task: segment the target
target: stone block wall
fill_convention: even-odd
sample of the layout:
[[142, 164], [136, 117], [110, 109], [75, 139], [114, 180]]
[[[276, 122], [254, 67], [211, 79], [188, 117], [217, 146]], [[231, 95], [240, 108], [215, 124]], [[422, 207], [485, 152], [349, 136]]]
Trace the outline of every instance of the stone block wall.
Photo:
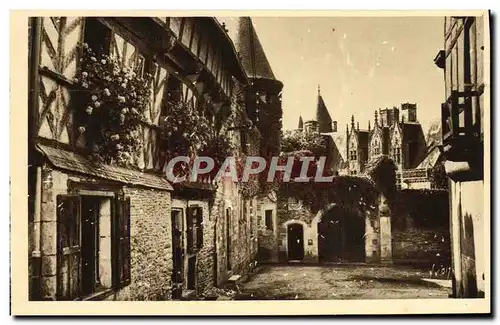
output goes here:
[[451, 203], [451, 228], [453, 283], [454, 296], [460, 298], [465, 298], [484, 297], [487, 290], [487, 278], [488, 274], [486, 268], [487, 255], [488, 251], [485, 248], [488, 242], [489, 234], [484, 206], [484, 184], [482, 180], [472, 181], [456, 182], [450, 179]]
[[[187, 208], [193, 206], [197, 206], [201, 207], [203, 216], [203, 246], [196, 254], [196, 293], [201, 294], [214, 285], [214, 227], [215, 223], [212, 216], [210, 203], [208, 199], [190, 200], [176, 196], [176, 192], [173, 192], [174, 198], [172, 204], [172, 208], [183, 209], [184, 225], [187, 225]], [[187, 276], [188, 264], [188, 256], [186, 253], [184, 260], [184, 271]], [[184, 241], [185, 251], [187, 251], [186, 238]], [[184, 281], [185, 290], [188, 281]], [[188, 278], [185, 275], [185, 280]]]
[[288, 242], [287, 225], [294, 223], [298, 223], [303, 226], [304, 236], [304, 262], [318, 262], [318, 229], [317, 220], [315, 220], [316, 214], [312, 213], [309, 209], [294, 199], [284, 199], [286, 198], [278, 200], [278, 235], [279, 257], [279, 262], [288, 262]]
[[[215, 196], [214, 203], [212, 210], [216, 240], [215, 253], [215, 260], [217, 261], [216, 272], [216, 281], [217, 285], [221, 285], [228, 280], [231, 275], [238, 275], [243, 276], [249, 273], [255, 265], [254, 263], [257, 251], [258, 204], [254, 197], [251, 215], [250, 212], [250, 200], [245, 200], [239, 192], [239, 187], [231, 182], [223, 182], [219, 187]], [[226, 209], [230, 209], [230, 225], [227, 224], [226, 217]], [[228, 225], [229, 227], [231, 241], [228, 246], [228, 235], [227, 237]], [[231, 270], [228, 269], [228, 257], [230, 261]]]
[[393, 232], [393, 258], [395, 263], [402, 264], [407, 264], [420, 265], [426, 268], [431, 268], [433, 263], [437, 267], [441, 266], [446, 267], [450, 267], [450, 254], [449, 229], [437, 229], [433, 230], [425, 229], [408, 229], [404, 231], [400, 230]]
[[[279, 227], [277, 203], [273, 201], [267, 196], [261, 196], [258, 200], [257, 206], [258, 224], [258, 245], [257, 260], [261, 262], [277, 262], [279, 257], [278, 244], [278, 237]], [[266, 226], [265, 210], [272, 210], [272, 229], [267, 229]]]
[[[110, 300], [161, 300], [168, 299], [170, 290], [171, 253], [170, 208], [171, 199], [170, 192], [140, 188], [131, 188], [123, 187], [124, 193], [131, 198], [131, 284], [106, 298]], [[47, 300], [55, 300], [57, 289], [57, 196], [69, 193], [68, 181], [75, 182], [90, 182], [94, 184], [99, 184], [100, 180], [94, 178], [71, 174], [43, 166], [41, 174], [42, 183], [39, 226], [36, 230], [34, 223], [31, 223], [32, 239], [39, 238], [31, 244], [33, 249], [39, 247], [39, 252], [34, 252], [41, 257], [30, 262], [30, 269], [33, 277], [39, 275], [38, 281], [30, 281], [31, 291], [36, 293], [39, 287], [40, 299]]]
[[450, 248], [449, 215], [449, 199], [447, 191], [435, 190], [401, 190], [397, 195], [392, 214], [392, 240], [393, 262], [397, 264], [409, 264], [420, 267], [431, 269], [433, 264], [437, 266], [449, 267], [451, 262]]
[[170, 298], [171, 289], [172, 256], [171, 219], [170, 215], [171, 209], [171, 201], [170, 192], [148, 189], [125, 187], [123, 193], [131, 198], [131, 218], [130, 222], [131, 242], [131, 284], [108, 298], [114, 300], [164, 300]]

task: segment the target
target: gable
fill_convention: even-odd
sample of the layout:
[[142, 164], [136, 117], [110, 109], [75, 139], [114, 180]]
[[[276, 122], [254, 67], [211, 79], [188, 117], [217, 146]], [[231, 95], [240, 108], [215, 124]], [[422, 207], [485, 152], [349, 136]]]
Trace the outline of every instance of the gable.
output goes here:
[[357, 148], [358, 144], [357, 137], [355, 133], [354, 132], [350, 134], [349, 137], [348, 144], [349, 142], [349, 150], [351, 150], [353, 148]]
[[380, 147], [382, 143], [382, 139], [379, 132], [375, 133], [372, 136], [370, 144], [371, 147]]
[[398, 126], [393, 127], [393, 131], [391, 137], [391, 146], [395, 147], [400, 146], [401, 146], [402, 141], [402, 137], [401, 132]]

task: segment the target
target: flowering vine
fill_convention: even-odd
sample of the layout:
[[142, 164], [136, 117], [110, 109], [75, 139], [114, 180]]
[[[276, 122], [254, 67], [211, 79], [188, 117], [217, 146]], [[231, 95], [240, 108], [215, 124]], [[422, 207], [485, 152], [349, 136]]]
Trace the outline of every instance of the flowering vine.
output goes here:
[[79, 92], [82, 105], [77, 120], [83, 122], [78, 126], [78, 131], [85, 134], [87, 142], [91, 146], [93, 156], [107, 163], [115, 163], [121, 165], [127, 165], [133, 163], [137, 153], [142, 146], [140, 123], [145, 111], [150, 103], [151, 81], [151, 75], [140, 76], [130, 67], [123, 67], [116, 58], [104, 54], [98, 55], [86, 44], [84, 44], [81, 65], [75, 81], [83, 91]]
[[[217, 171], [234, 149], [228, 137], [223, 133], [218, 133], [213, 124], [207, 117], [202, 114], [202, 110], [196, 110], [190, 102], [180, 101], [169, 101], [167, 109], [168, 115], [162, 122], [165, 134], [165, 141], [166, 159], [169, 161], [178, 156], [189, 156], [191, 160], [189, 164], [178, 163], [174, 169], [174, 175], [182, 177], [188, 175], [196, 156], [207, 156], [213, 158], [215, 165], [212, 172], [202, 177], [209, 177], [213, 179]], [[202, 165], [201, 168], [206, 167]]]

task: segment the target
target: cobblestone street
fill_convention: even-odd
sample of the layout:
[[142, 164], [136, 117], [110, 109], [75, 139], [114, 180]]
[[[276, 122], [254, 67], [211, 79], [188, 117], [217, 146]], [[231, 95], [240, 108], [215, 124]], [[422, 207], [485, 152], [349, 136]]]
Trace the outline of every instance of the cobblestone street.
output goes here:
[[444, 280], [430, 281], [425, 280], [427, 272], [412, 269], [392, 266], [388, 267], [364, 265], [341, 265], [307, 266], [294, 265], [280, 266], [270, 266], [264, 265], [259, 267], [255, 274], [246, 282], [239, 285], [240, 293], [234, 299], [239, 300], [255, 299], [259, 300], [282, 299], [364, 299], [447, 298], [451, 292], [451, 288], [447, 287], [449, 281]]

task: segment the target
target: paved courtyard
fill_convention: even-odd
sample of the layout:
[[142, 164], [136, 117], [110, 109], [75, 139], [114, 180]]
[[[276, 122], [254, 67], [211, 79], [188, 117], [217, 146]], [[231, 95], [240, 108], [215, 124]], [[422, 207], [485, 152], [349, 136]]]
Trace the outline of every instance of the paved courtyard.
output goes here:
[[432, 282], [424, 280], [429, 273], [408, 268], [389, 266], [391, 267], [363, 265], [333, 265], [311, 266], [291, 265], [277, 266], [261, 265], [248, 281], [239, 285], [239, 294], [234, 298], [238, 300], [255, 299], [263, 300], [280, 299], [368, 299], [447, 298], [452, 288], [440, 286], [450, 281], [436, 281]]

